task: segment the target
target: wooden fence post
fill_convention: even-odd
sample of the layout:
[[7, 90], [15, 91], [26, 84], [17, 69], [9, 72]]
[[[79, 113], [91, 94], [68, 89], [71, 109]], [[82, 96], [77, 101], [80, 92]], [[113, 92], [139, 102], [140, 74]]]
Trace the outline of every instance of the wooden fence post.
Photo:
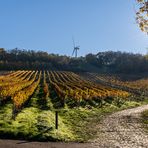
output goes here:
[[55, 111], [55, 128], [58, 129], [58, 111]]

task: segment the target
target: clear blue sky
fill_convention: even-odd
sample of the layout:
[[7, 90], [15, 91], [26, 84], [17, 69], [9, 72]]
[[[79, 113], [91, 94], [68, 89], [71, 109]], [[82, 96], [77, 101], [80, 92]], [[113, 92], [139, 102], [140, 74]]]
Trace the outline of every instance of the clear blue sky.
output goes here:
[[46, 51], [50, 53], [56, 53], [68, 55], [71, 55], [73, 47], [72, 40], [73, 35], [77, 44], [81, 46], [78, 55], [84, 55], [91, 52], [96, 53], [100, 51], [112, 50], [117, 51], [117, 50], [137, 53], [146, 53], [146, 47], [148, 47], [148, 36], [139, 30], [135, 21], [134, 6], [135, 0], [0, 0], [0, 47], [3, 47], [7, 49], [11, 49], [16, 47], [20, 48]]

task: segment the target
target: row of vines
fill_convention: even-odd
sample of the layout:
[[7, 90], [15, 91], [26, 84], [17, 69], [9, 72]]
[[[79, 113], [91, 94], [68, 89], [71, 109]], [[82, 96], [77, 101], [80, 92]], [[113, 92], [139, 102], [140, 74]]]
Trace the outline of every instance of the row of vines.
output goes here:
[[[92, 73], [89, 73], [85, 74], [85, 77], [90, 80], [92, 80], [96, 82], [101, 83], [108, 86], [113, 87], [114, 87], [121, 90], [125, 90], [129, 92], [141, 95], [142, 94], [147, 96], [148, 95], [147, 91], [148, 93], [148, 79], [147, 77], [143, 78], [142, 78], [138, 76], [136, 78], [135, 74], [134, 76], [125, 76], [126, 79], [123, 78], [125, 77], [121, 75], [101, 74]], [[131, 77], [129, 78], [130, 80], [127, 79], [127, 77]], [[132, 79], [133, 77], [133, 81]]]
[[20, 110], [31, 98], [35, 91], [39, 85], [41, 86], [43, 91], [43, 95], [41, 98], [46, 100], [50, 98], [54, 101], [55, 101], [57, 97], [59, 99], [63, 107], [64, 106], [66, 102], [78, 103], [86, 101], [95, 100], [98, 102], [101, 100], [108, 98], [120, 97], [125, 98], [131, 95], [129, 93], [125, 91], [124, 91], [100, 84], [94, 83], [91, 81], [82, 79], [80, 76], [72, 72], [62, 71], [12, 71], [7, 74], [3, 75], [0, 76], [0, 100], [1, 104], [6, 102], [7, 100], [11, 100], [13, 104], [14, 109], [12, 109], [16, 112]]
[[72, 98], [78, 100], [90, 100], [94, 98], [97, 99], [102, 99], [108, 97], [126, 97], [130, 94], [124, 91], [105, 86], [100, 84], [96, 84], [89, 81], [84, 80], [79, 76], [74, 73], [70, 72], [61, 72], [53, 71], [55, 72], [49, 71], [51, 72], [47, 72], [50, 83], [52, 85], [59, 97], [66, 99], [67, 98]]

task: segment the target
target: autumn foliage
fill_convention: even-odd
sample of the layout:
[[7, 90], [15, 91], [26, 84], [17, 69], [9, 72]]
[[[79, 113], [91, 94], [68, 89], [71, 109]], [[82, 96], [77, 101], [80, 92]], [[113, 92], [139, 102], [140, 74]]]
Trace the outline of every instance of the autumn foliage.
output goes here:
[[138, 5], [138, 9], [136, 13], [136, 20], [139, 25], [140, 29], [148, 34], [148, 1], [146, 0], [137, 0]]

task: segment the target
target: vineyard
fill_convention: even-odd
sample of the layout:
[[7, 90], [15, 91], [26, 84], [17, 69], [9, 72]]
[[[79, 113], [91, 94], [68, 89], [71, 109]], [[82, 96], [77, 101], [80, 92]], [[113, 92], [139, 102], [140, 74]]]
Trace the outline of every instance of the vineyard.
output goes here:
[[104, 74], [88, 73], [86, 74], [85, 72], [85, 75], [82, 74], [85, 78], [92, 81], [100, 84], [100, 83], [104, 85], [111, 86], [109, 87], [115, 88], [129, 92], [133, 94], [139, 95], [142, 96], [140, 95], [148, 96], [148, 92], [147, 94], [148, 88], [148, 80], [147, 76], [142, 76], [144, 77], [137, 75], [131, 75], [133, 76], [127, 75], [120, 75]]
[[57, 98], [60, 102], [61, 108], [62, 106], [63, 108], [66, 103], [71, 101], [74, 102], [73, 106], [81, 105], [81, 102], [89, 102], [94, 101], [98, 102], [98, 103], [107, 98], [111, 98], [118, 97], [125, 98], [129, 96], [130, 95], [128, 92], [117, 89], [111, 88], [111, 87], [100, 84], [96, 84], [90, 81], [88, 81], [81, 79], [81, 77], [76, 74], [72, 72], [58, 71], [46, 71], [41, 72], [37, 71], [18, 71], [16, 72], [12, 72], [9, 74], [0, 76], [0, 97], [1, 103], [6, 102], [6, 101], [11, 99], [13, 104], [16, 111], [22, 108], [25, 103], [29, 100], [34, 93], [39, 84], [42, 83], [43, 91], [43, 98], [46, 99], [51, 96], [52, 100], [53, 100]]
[[[111, 75], [98, 74], [90, 73], [81, 74], [68, 71], [40, 71], [20, 70], [18, 71], [5, 72], [0, 75], [0, 124], [2, 127], [0, 130], [0, 136], [3, 136], [4, 132], [7, 135], [16, 135], [19, 137], [25, 137], [23, 136], [34, 138], [39, 137], [45, 139], [51, 139], [51, 137], [56, 139], [60, 139], [64, 138], [72, 140], [72, 139], [78, 139], [73, 137], [73, 130], [79, 133], [78, 140], [81, 137], [82, 129], [87, 131], [89, 129], [84, 129], [89, 125], [83, 126], [81, 118], [86, 120], [90, 116], [91, 121], [93, 116], [100, 116], [104, 109], [104, 112], [111, 112], [107, 110], [110, 108], [112, 110], [120, 108], [125, 107], [124, 102], [137, 95], [137, 92], [147, 95], [146, 92], [148, 88], [147, 82], [148, 82], [147, 78], [131, 81], [123, 81], [119, 78]], [[59, 117], [60, 129], [58, 134], [55, 128], [55, 110], [61, 112]], [[88, 132], [86, 137], [88, 137], [92, 134]]]

